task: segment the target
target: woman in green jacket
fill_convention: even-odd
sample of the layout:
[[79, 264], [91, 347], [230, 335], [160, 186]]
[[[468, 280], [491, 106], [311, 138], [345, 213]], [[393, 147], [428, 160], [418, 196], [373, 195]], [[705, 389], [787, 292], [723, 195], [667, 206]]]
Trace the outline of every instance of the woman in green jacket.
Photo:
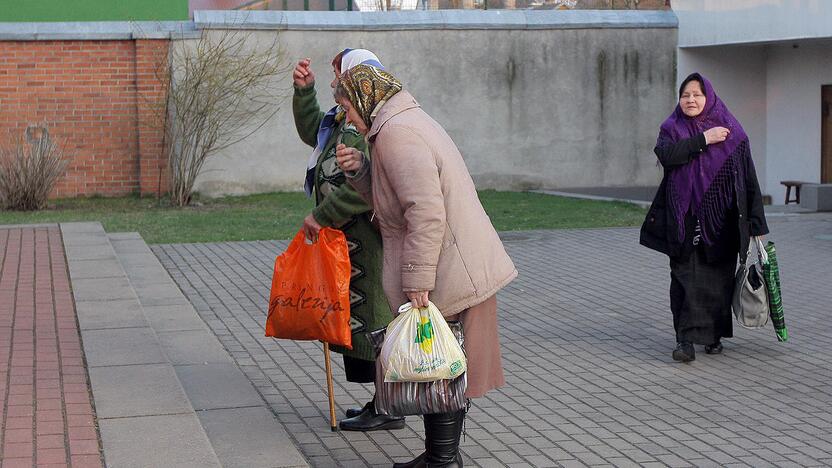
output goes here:
[[[333, 346], [333, 350], [343, 355], [346, 377], [349, 382], [372, 383], [375, 379], [375, 353], [364, 332], [385, 327], [393, 318], [381, 285], [382, 244], [380, 235], [372, 222], [373, 214], [370, 208], [346, 180], [335, 159], [335, 147], [340, 144], [355, 148], [368, 155], [367, 146], [363, 136], [351, 125], [345, 123], [344, 111], [337, 105], [325, 113], [320, 110], [316, 95], [314, 74], [310, 68], [310, 59], [303, 59], [298, 62], [293, 74], [294, 87], [293, 110], [296, 127], [302, 141], [314, 148], [308, 163], [304, 187], [308, 196], [315, 196], [316, 206], [303, 222], [303, 229], [308, 239], [316, 239], [321, 227], [332, 227], [343, 231], [347, 240], [352, 268], [350, 290], [352, 350]], [[372, 399], [362, 409], [347, 409], [347, 419], [340, 421], [341, 430], [367, 431], [404, 428], [404, 418], [377, 414]], [[331, 62], [335, 76], [331, 84], [334, 89], [341, 72], [361, 64], [384, 68], [373, 53], [363, 49], [345, 49]]]

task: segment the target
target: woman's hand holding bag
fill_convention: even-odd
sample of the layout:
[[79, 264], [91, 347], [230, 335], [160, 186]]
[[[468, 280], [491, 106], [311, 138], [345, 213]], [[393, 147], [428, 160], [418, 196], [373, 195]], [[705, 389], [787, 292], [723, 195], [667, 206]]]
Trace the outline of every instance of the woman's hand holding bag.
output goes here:
[[330, 228], [323, 228], [318, 231], [316, 242], [310, 244], [306, 243], [304, 229], [300, 230], [283, 254], [276, 257], [265, 330], [266, 336], [297, 340], [316, 340], [351, 348], [352, 340], [350, 321], [349, 285], [351, 272], [349, 254], [344, 234], [340, 231]]
[[[382, 360], [378, 358], [376, 362], [376, 376], [375, 380], [376, 392], [375, 403], [378, 413], [399, 416], [444, 413], [451, 413], [467, 408], [468, 401], [465, 395], [467, 384], [467, 372], [451, 380], [439, 380], [427, 382], [413, 382], [407, 381], [391, 382], [385, 381]], [[378, 356], [380, 355], [385, 339], [387, 328], [383, 328], [367, 334]], [[460, 347], [464, 350], [464, 334], [460, 322], [455, 321], [447, 324]], [[407, 304], [401, 308], [412, 309]]]
[[385, 382], [398, 382], [402, 381], [421, 382], [453, 379], [463, 374], [467, 369], [467, 361], [463, 351], [456, 338], [442, 315], [433, 303], [428, 302], [428, 306], [421, 308], [412, 307], [410, 302], [399, 307], [399, 315], [389, 324], [379, 358], [383, 369]]

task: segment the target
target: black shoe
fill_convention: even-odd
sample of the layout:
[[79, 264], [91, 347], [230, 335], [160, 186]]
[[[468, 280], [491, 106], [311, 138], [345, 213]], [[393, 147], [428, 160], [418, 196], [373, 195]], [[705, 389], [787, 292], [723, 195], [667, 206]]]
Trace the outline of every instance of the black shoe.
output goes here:
[[684, 362], [690, 362], [695, 360], [695, 351], [692, 343], [686, 342], [679, 342], [673, 352], [672, 356], [675, 361]]
[[345, 414], [346, 418], [353, 418], [370, 409], [371, 410], [374, 405], [374, 401], [372, 400], [367, 403], [361, 408], [350, 408], [346, 410]]
[[723, 351], [723, 345], [718, 341], [715, 343], [710, 345], [706, 345], [705, 348], [705, 352], [710, 355], [713, 354], [721, 354]]
[[354, 417], [342, 420], [339, 425], [341, 430], [350, 431], [360, 431], [365, 432], [369, 431], [402, 429], [405, 425], [405, 418], [379, 414], [377, 414], [373, 408], [362, 412], [358, 415]]

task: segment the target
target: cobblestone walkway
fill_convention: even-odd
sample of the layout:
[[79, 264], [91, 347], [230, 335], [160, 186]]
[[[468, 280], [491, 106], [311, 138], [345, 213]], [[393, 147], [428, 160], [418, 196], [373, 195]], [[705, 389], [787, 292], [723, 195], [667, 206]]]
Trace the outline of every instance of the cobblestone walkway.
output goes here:
[[101, 467], [100, 445], [82, 352], [75, 308], [72, 297], [60, 229], [56, 225], [31, 228], [0, 228], [0, 396], [2, 403], [0, 410], [0, 464], [3, 468], [32, 467]]
[[[802, 215], [769, 218], [780, 261], [787, 323], [792, 337], [789, 343], [778, 343], [771, 328], [755, 331], [735, 328], [735, 338], [726, 341], [724, 355], [708, 356], [699, 348], [696, 362], [678, 365], [669, 358], [674, 342], [668, 295], [669, 271], [667, 258], [637, 245], [637, 229], [621, 229], [523, 232], [504, 234], [504, 240], [521, 276], [499, 295], [502, 345], [508, 385], [477, 401], [469, 414], [463, 446], [467, 466], [832, 466], [832, 281], [832, 216]], [[421, 420], [413, 416], [403, 431], [365, 433], [331, 433], [329, 427], [322, 354], [319, 344], [263, 338], [263, 327], [274, 258], [285, 248], [285, 241], [154, 246], [154, 251], [204, 319], [269, 404], [313, 466], [386, 466], [419, 453], [423, 449]], [[368, 400], [370, 388], [345, 382], [339, 359], [335, 359], [336, 399], [341, 411]]]

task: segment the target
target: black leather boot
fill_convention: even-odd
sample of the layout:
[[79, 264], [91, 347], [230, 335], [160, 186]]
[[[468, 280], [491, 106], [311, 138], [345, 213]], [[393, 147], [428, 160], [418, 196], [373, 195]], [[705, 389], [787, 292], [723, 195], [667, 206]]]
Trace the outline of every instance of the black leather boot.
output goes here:
[[456, 412], [424, 415], [424, 420], [426, 440], [425, 441], [426, 451], [410, 462], [394, 464], [394, 468], [463, 468], [462, 456], [459, 452], [459, 444], [465, 416], [465, 409]]
[[431, 414], [425, 415], [426, 443], [426, 454], [424, 459], [426, 468], [459, 468], [463, 466], [461, 456], [459, 452], [459, 444], [466, 412], [464, 409], [453, 413]]
[[394, 463], [393, 468], [424, 468], [425, 466], [424, 459], [426, 455], [426, 452], [424, 452], [418, 456], [414, 459], [408, 462], [400, 463]]

